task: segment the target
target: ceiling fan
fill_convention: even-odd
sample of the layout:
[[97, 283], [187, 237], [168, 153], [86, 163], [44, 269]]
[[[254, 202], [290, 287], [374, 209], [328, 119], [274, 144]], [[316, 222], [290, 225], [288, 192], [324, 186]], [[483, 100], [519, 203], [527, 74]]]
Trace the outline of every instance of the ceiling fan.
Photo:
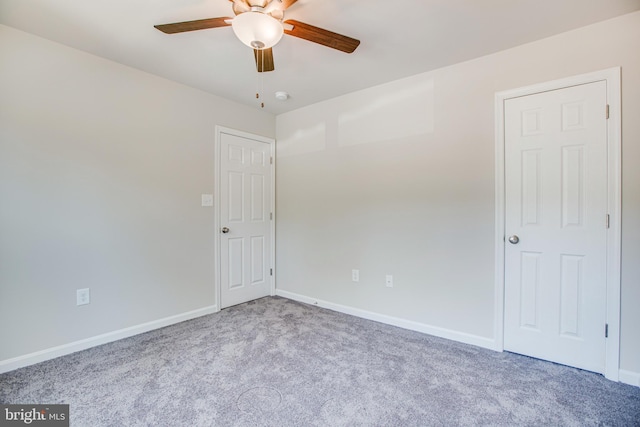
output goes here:
[[274, 71], [274, 64], [272, 48], [281, 38], [285, 34], [300, 38], [351, 54], [359, 45], [361, 41], [295, 20], [284, 20], [284, 11], [298, 0], [230, 0], [233, 4], [232, 8], [236, 18], [222, 17], [205, 19], [158, 25], [153, 27], [167, 34], [171, 34], [219, 27], [232, 26], [237, 37], [246, 45], [253, 48], [255, 61], [258, 72]]

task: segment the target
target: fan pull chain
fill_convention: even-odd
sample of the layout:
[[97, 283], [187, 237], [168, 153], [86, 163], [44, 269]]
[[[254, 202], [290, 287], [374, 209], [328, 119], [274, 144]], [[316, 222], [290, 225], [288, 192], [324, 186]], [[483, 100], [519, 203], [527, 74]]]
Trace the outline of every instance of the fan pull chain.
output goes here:
[[[255, 96], [258, 101], [260, 98], [260, 87], [259, 80], [257, 77], [256, 82], [256, 94]], [[260, 74], [260, 62], [258, 61], [256, 61], [256, 70], [258, 73], [258, 77]], [[257, 53], [258, 55], [261, 53]]]
[[[263, 48], [260, 52], [262, 59], [261, 63], [262, 65], [262, 73], [260, 73], [261, 85], [261, 94], [264, 94], [264, 69], [265, 65], [264, 60], [264, 50]], [[261, 108], [264, 108], [264, 102], [261, 102]]]
[[260, 97], [259, 90], [260, 92], [259, 83], [257, 79], [256, 81], [256, 96], [255, 94], [256, 99], [259, 99]]
[[[260, 100], [264, 92], [264, 49], [260, 49], [258, 53], [259, 57], [255, 57], [258, 59], [256, 69], [258, 73], [258, 79], [256, 82], [256, 100]], [[260, 102], [261, 108], [264, 108], [264, 102]]]

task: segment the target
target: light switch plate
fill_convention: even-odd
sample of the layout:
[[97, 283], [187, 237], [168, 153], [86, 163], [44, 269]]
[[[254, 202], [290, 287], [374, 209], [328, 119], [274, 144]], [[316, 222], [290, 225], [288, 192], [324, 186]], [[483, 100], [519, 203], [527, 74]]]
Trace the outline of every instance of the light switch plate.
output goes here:
[[213, 194], [201, 194], [201, 206], [204, 207], [212, 207], [213, 205], [214, 197], [213, 199]]

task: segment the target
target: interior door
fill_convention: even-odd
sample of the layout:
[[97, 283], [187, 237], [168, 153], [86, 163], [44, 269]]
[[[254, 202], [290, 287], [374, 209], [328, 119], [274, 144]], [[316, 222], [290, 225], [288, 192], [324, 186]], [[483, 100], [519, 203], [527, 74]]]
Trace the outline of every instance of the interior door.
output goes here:
[[605, 367], [607, 180], [606, 82], [602, 81], [505, 100], [505, 200], [506, 216], [504, 346], [506, 350], [601, 373]]
[[219, 135], [220, 153], [220, 204], [219, 208], [220, 240], [220, 305], [224, 308], [269, 295], [271, 291], [272, 245], [271, 208], [272, 181], [271, 144], [262, 140], [222, 131]]

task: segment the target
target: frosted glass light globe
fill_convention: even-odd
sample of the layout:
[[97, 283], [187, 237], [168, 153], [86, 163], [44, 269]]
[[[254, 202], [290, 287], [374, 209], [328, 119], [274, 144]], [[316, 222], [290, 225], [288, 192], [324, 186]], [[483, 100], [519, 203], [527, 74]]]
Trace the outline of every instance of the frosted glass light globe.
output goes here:
[[271, 47], [278, 43], [282, 37], [284, 29], [281, 23], [274, 18], [266, 14], [259, 12], [250, 11], [241, 14], [235, 17], [232, 22], [232, 27], [237, 37], [246, 45], [254, 49], [266, 49]]

